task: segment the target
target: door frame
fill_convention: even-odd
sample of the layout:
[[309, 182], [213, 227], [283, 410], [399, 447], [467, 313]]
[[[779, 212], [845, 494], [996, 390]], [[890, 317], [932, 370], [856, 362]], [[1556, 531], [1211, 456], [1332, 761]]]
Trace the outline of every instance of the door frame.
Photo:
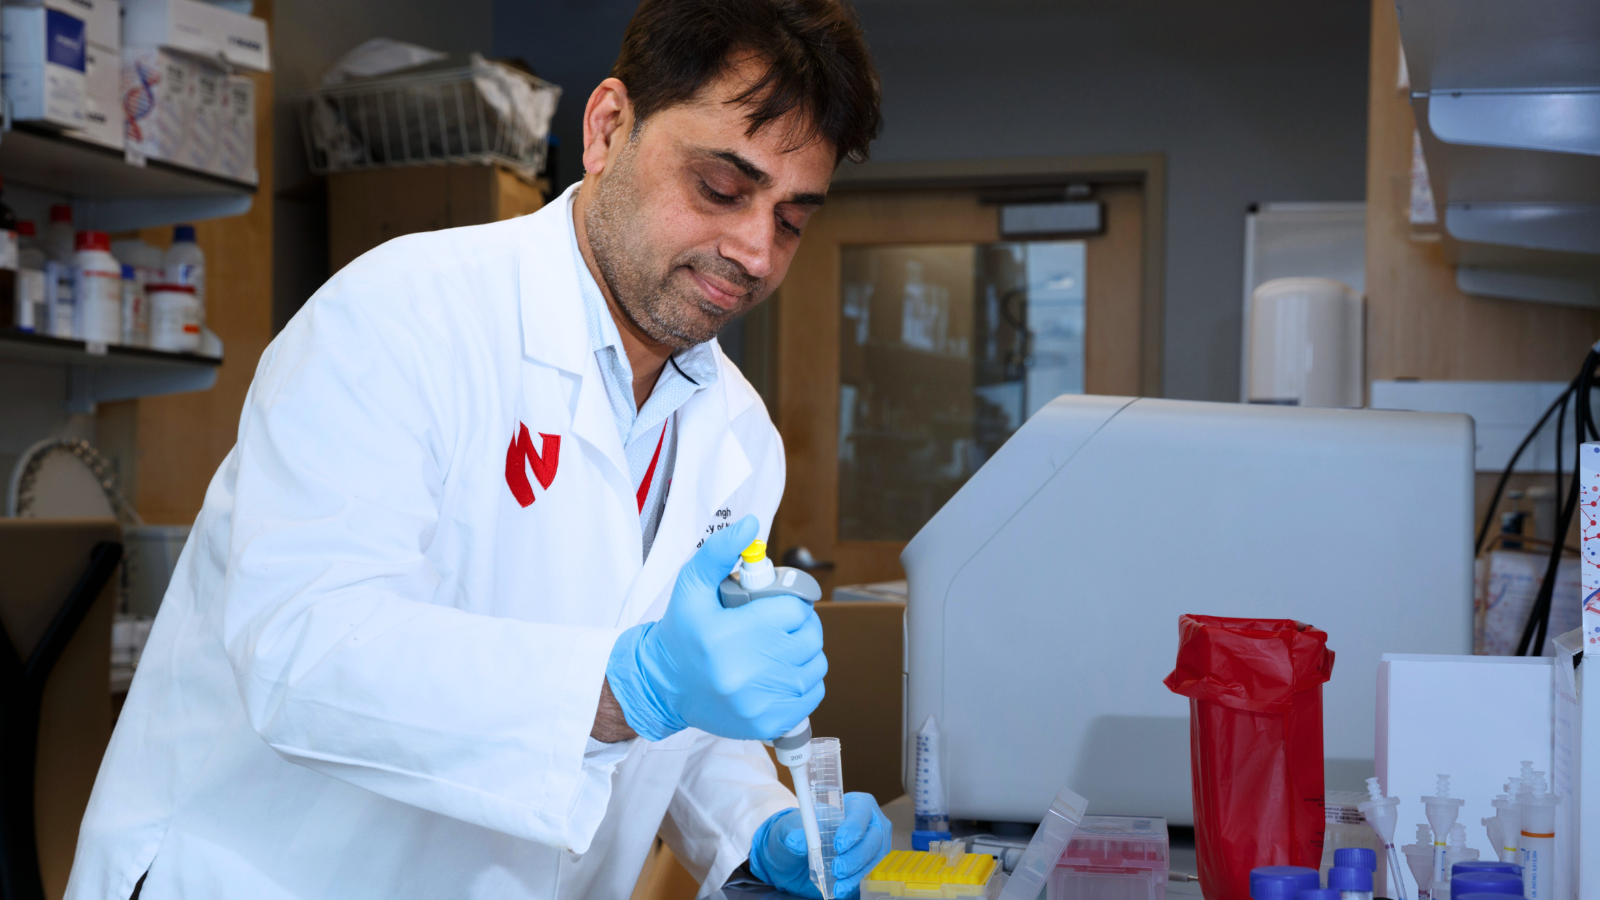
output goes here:
[[[1140, 279], [1139, 395], [1161, 396], [1164, 302], [1165, 158], [1159, 153], [1091, 156], [1065, 156], [848, 164], [835, 174], [829, 194], [907, 190], [999, 190], [1084, 183], [1092, 185], [1139, 184], [1142, 190]], [[785, 314], [782, 287], [774, 297], [753, 310], [744, 345], [747, 365], [777, 427], [786, 440], [797, 436], [807, 447], [808, 424], [792, 420], [794, 412], [783, 409], [779, 379], [784, 344], [795, 338], [785, 338], [779, 324], [798, 313]], [[799, 527], [800, 534], [786, 534], [789, 517], [779, 513], [772, 538], [780, 544], [805, 543], [806, 526]], [[833, 572], [817, 572], [827, 592], [834, 586]], [[870, 544], [893, 544], [899, 549], [905, 542], [851, 542], [870, 554]], [[834, 546], [830, 555], [847, 552], [844, 547]], [[798, 487], [790, 483], [785, 494]], [[796, 459], [790, 459], [791, 476]]]
[[1164, 311], [1165, 157], [1160, 153], [1073, 156], [1051, 156], [846, 164], [835, 173], [829, 192], [941, 188], [1003, 188], [1072, 181], [1094, 184], [1135, 182], [1143, 186], [1143, 199], [1140, 337], [1140, 395], [1162, 397], [1162, 368]]

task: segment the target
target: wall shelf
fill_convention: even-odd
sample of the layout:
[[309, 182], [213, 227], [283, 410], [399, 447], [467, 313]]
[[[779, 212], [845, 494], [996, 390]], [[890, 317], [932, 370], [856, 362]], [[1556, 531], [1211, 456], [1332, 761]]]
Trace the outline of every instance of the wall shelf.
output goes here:
[[177, 353], [117, 345], [91, 345], [81, 341], [14, 332], [0, 332], [0, 362], [63, 368], [67, 371], [66, 411], [77, 413], [92, 412], [94, 403], [155, 395], [205, 390], [215, 385], [222, 358], [188, 353]]
[[1473, 295], [1578, 306], [1600, 305], [1600, 5], [1590, 0], [1551, 0], [1536, 13], [1495, 0], [1398, 0], [1397, 8], [1414, 113], [1437, 209], [1441, 212], [1444, 253], [1457, 268], [1457, 287]]
[[19, 122], [0, 136], [0, 173], [9, 183], [73, 199], [75, 218], [96, 229], [114, 232], [240, 214], [249, 210], [257, 189], [255, 184], [231, 179], [152, 159], [141, 165], [131, 163], [122, 151]]

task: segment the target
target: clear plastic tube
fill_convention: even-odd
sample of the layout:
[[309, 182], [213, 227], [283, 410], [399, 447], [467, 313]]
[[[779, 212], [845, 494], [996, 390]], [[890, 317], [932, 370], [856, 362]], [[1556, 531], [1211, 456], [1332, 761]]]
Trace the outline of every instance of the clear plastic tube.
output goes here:
[[[813, 880], [825, 900], [833, 900], [835, 879], [833, 865], [837, 852], [834, 845], [835, 833], [844, 819], [842, 773], [840, 758], [840, 741], [836, 738], [813, 738], [810, 746], [811, 756], [807, 766], [807, 776], [811, 805], [814, 811], [818, 840], [814, 845], [808, 832], [808, 855]], [[805, 810], [802, 804], [802, 816], [804, 820]]]

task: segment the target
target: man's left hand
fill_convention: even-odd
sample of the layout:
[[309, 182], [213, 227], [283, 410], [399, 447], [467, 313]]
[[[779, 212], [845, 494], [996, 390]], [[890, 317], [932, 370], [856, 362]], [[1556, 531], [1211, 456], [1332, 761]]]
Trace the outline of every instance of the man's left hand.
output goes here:
[[[890, 850], [892, 827], [871, 794], [857, 792], [844, 795], [844, 818], [834, 834], [835, 857], [833, 864], [835, 879], [835, 898], [857, 897], [861, 881]], [[771, 816], [755, 833], [750, 854], [750, 872], [768, 884], [800, 897], [821, 898], [820, 890], [811, 882], [804, 830], [798, 809], [789, 809]]]

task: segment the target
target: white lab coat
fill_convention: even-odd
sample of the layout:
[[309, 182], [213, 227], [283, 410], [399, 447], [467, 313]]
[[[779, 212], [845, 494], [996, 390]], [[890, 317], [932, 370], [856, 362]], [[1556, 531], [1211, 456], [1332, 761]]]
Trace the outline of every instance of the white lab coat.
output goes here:
[[[751, 513], [770, 523], [786, 475], [781, 443], [757, 394], [719, 352], [720, 380], [681, 407], [669, 499], [649, 558], [642, 561], [638, 507], [616, 425], [588, 339], [570, 244], [570, 207], [565, 198], [524, 219], [398, 238], [355, 261], [329, 281], [264, 352], [244, 407], [236, 445], [216, 473], [155, 625], [93, 791], [66, 897], [125, 899], [148, 868], [143, 898], [627, 898], [657, 831], [710, 892], [745, 860], [755, 828], [792, 802], [761, 746], [688, 730], [663, 741], [602, 745], [589, 738], [610, 649], [621, 630], [663, 614], [678, 570], [708, 533]], [[534, 490], [534, 502], [521, 506], [508, 484], [508, 455]], [[539, 461], [507, 453], [525, 423]]]

